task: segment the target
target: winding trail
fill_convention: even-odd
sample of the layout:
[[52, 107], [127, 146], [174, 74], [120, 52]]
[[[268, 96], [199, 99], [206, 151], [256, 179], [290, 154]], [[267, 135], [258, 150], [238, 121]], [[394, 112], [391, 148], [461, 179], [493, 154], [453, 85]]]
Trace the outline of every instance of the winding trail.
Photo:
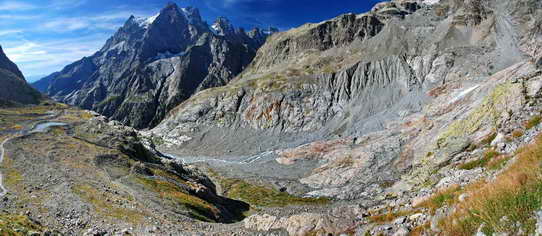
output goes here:
[[[0, 145], [0, 166], [3, 162], [5, 153], [4, 145], [12, 138], [6, 138]], [[3, 185], [3, 176], [1, 172], [0, 173], [0, 197], [1, 197], [7, 194], [7, 190]]]

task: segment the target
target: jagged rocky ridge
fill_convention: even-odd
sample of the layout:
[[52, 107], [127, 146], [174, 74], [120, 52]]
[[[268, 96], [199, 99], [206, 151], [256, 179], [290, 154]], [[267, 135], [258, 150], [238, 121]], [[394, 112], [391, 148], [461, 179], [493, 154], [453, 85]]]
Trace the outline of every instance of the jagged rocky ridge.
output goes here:
[[16, 65], [6, 56], [1, 47], [0, 48], [0, 106], [3, 106], [19, 104], [34, 104], [38, 103], [41, 98], [41, 94], [28, 85], [23, 75]]
[[114, 36], [109, 39], [101, 50], [92, 55], [65, 67], [62, 71], [52, 74], [33, 85], [56, 100], [87, 109], [91, 109], [136, 128], [152, 127], [162, 120], [167, 112], [196, 92], [207, 88], [225, 85], [250, 63], [256, 51], [265, 40], [268, 34], [258, 28], [248, 32], [234, 28], [225, 18], [220, 18], [211, 26], [202, 20], [198, 10], [194, 8], [180, 8], [171, 2], [158, 14], [147, 19], [130, 17]]

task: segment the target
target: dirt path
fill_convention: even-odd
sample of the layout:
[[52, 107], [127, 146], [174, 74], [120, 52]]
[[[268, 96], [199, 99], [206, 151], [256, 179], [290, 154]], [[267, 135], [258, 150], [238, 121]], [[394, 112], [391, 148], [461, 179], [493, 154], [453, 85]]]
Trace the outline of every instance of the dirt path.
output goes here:
[[[10, 138], [6, 138], [0, 145], [0, 166], [3, 162], [5, 153], [4, 145], [10, 140]], [[1, 172], [0, 173], [0, 197], [1, 197], [7, 194], [7, 191], [3, 185], [3, 176]]]

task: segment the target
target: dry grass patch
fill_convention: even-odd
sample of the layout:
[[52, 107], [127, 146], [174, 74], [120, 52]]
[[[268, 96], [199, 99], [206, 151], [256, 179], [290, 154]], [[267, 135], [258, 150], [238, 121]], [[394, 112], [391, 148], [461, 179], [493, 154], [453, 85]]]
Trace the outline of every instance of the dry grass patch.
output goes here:
[[488, 235], [495, 233], [508, 233], [514, 235], [521, 233], [528, 235], [534, 234], [536, 220], [534, 218], [534, 212], [540, 210], [542, 206], [542, 136], [538, 136], [535, 142], [519, 150], [517, 154], [517, 160], [508, 168], [498, 175], [495, 180], [488, 182], [482, 181], [469, 185], [466, 190], [470, 197], [463, 202], [457, 204], [455, 213], [444, 219], [440, 223], [445, 235], [473, 235], [481, 225], [485, 225], [481, 230]]
[[418, 210], [406, 210], [404, 211], [396, 211], [398, 212], [388, 211], [387, 213], [378, 215], [371, 216], [369, 217], [370, 221], [375, 223], [382, 224], [391, 222], [396, 219], [400, 217], [412, 215], [421, 212]]
[[497, 136], [497, 134], [494, 130], [493, 132], [486, 136], [481, 140], [479, 144], [481, 145], [479, 146], [483, 146], [491, 144], [491, 143]]
[[538, 115], [537, 115], [535, 116], [534, 116], [530, 119], [524, 123], [525, 128], [527, 129], [531, 129], [540, 124], [542, 120], [542, 116]]
[[518, 129], [516, 130], [514, 130], [511, 135], [513, 136], [511, 137], [518, 138], [519, 138], [523, 136], [524, 134], [524, 132], [522, 130]]
[[413, 228], [409, 234], [409, 236], [420, 236], [429, 235], [424, 233], [430, 230], [430, 223], [425, 223], [425, 224], [417, 226], [418, 227]]

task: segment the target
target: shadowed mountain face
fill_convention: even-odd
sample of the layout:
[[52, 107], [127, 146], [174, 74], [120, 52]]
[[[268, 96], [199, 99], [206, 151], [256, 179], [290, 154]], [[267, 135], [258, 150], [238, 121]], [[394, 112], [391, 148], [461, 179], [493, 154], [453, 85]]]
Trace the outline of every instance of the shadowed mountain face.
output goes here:
[[210, 26], [202, 20], [198, 10], [194, 8], [180, 8], [174, 4], [168, 4], [160, 13], [147, 19], [130, 17], [114, 36], [109, 39], [101, 50], [92, 55], [65, 67], [62, 71], [52, 74], [33, 84], [38, 89], [59, 101], [93, 110], [137, 128], [151, 127], [160, 122], [167, 112], [193, 94], [206, 88], [225, 85], [248, 65], [267, 36], [263, 31], [256, 29], [248, 33], [240, 29], [235, 29], [227, 20], [220, 18], [214, 25]]
[[1, 47], [0, 48], [0, 106], [12, 105], [19, 104], [33, 104], [38, 103], [41, 96], [38, 92], [29, 86], [26, 82], [23, 75], [15, 64], [6, 56]]

